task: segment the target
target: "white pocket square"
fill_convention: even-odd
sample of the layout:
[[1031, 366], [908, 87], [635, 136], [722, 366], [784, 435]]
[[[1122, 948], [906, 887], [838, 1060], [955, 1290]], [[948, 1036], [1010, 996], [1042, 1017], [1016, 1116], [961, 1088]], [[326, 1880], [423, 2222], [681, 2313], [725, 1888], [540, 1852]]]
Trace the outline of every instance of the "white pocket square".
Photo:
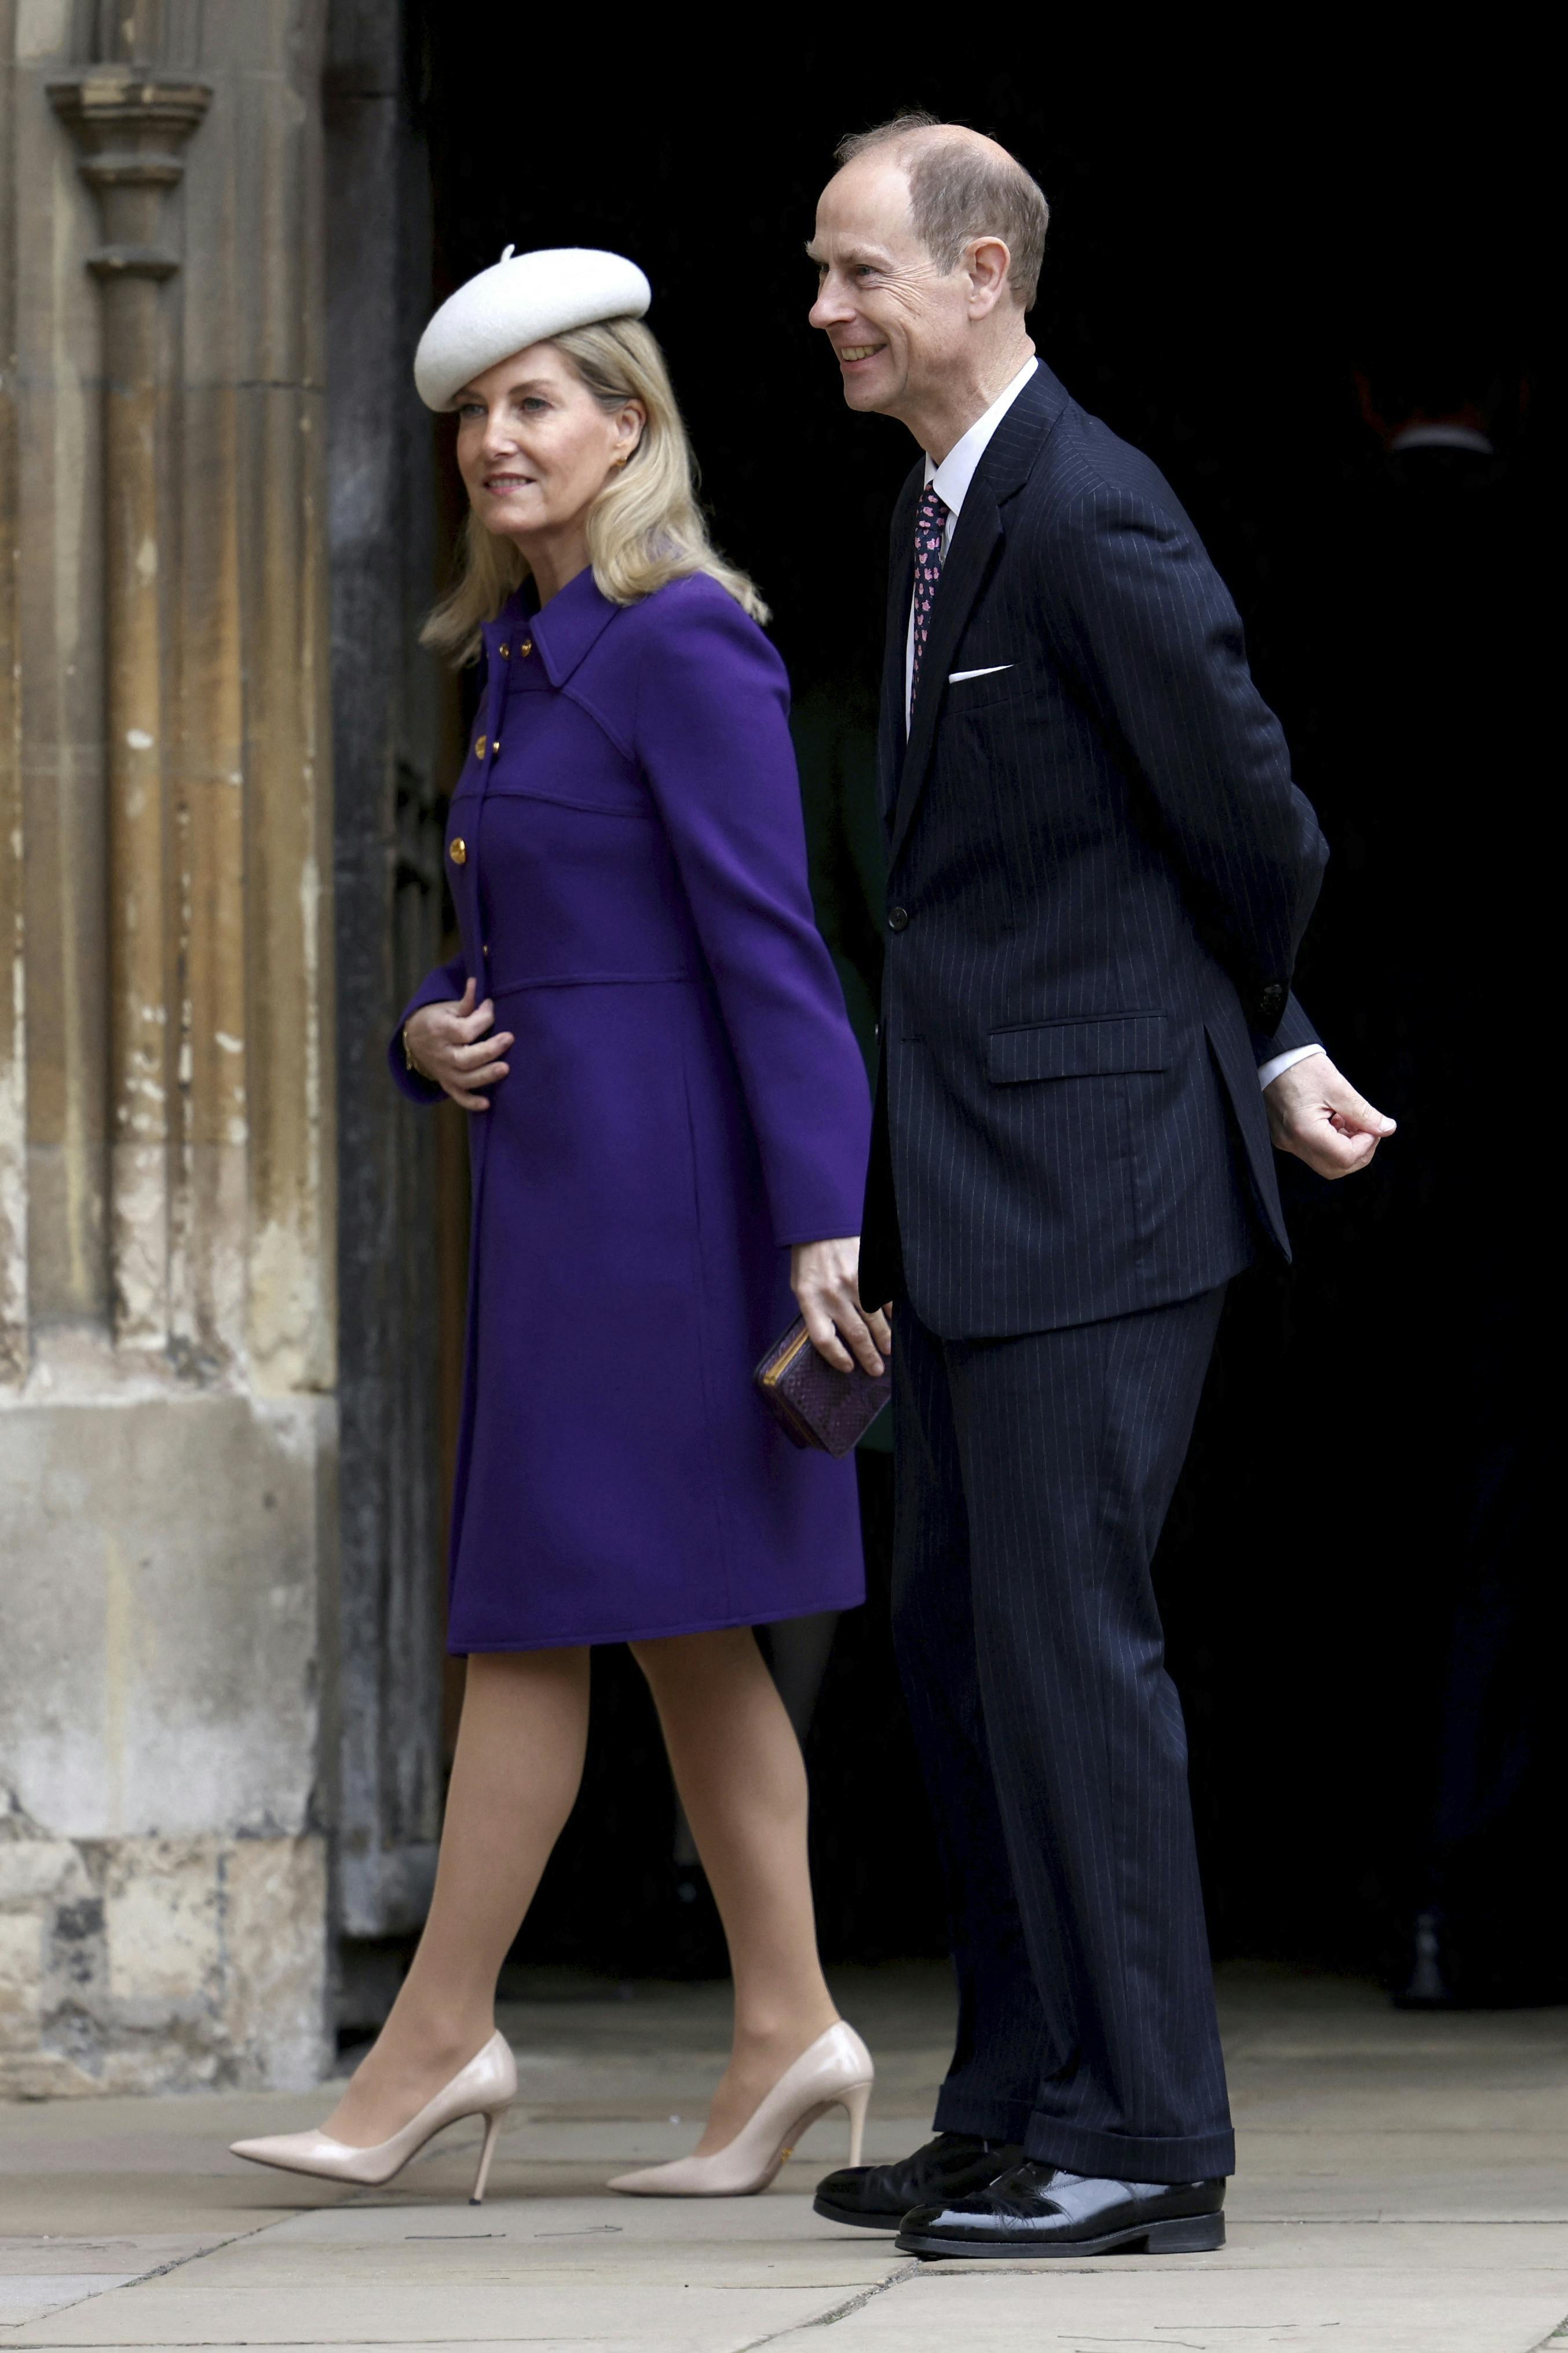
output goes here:
[[948, 674], [947, 683], [953, 684], [998, 673], [1014, 668], [1015, 664], [1007, 663]]

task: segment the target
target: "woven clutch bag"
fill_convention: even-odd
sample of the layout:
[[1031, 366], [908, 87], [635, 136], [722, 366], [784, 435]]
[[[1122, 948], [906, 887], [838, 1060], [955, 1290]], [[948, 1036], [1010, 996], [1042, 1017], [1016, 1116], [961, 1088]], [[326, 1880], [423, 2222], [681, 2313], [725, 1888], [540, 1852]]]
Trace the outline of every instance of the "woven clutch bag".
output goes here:
[[856, 1365], [848, 1374], [829, 1366], [810, 1341], [804, 1320], [798, 1318], [757, 1364], [753, 1382], [791, 1440], [802, 1449], [814, 1447], [837, 1457], [849, 1452], [889, 1401], [891, 1380], [889, 1369], [874, 1378]]

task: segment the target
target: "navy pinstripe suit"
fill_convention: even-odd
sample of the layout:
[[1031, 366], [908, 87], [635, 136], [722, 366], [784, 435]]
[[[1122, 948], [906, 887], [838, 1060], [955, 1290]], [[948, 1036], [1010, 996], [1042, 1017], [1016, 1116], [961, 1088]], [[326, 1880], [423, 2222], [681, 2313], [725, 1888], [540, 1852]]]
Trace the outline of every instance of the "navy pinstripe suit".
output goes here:
[[1184, 2181], [1230, 2170], [1233, 2150], [1194, 1852], [1180, 1704], [1165, 1672], [1149, 1565], [1189, 1438], [1226, 1285], [1264, 1243], [1287, 1248], [1257, 1072], [1259, 1060], [1314, 1036], [1288, 986], [1326, 855], [1311, 809], [1291, 784], [1284, 739], [1247, 673], [1237, 617], [1189, 521], [1153, 465], [1080, 409], [1042, 364], [998, 424], [955, 520], [906, 732], [903, 669], [918, 468], [896, 510], [881, 744], [890, 872], [880, 1087], [862, 1241], [862, 1296], [897, 1299], [895, 1636], [943, 1853], [961, 1999], [959, 2039], [936, 2124], [1025, 2144], [1030, 2156], [1091, 2175]]

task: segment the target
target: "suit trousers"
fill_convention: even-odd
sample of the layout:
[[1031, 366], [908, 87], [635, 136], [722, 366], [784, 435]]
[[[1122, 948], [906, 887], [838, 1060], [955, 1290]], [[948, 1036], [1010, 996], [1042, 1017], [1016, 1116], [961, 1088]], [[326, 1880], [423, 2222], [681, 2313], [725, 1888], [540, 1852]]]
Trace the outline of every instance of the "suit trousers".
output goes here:
[[895, 1517], [893, 1607], [895, 1643], [944, 1870], [960, 2000], [956, 2048], [936, 2109], [935, 2127], [1023, 2143], [1029, 2157], [1087, 2175], [1162, 2182], [1215, 2178], [1234, 2169], [1234, 2150], [1196, 1861], [1181, 1704], [1166, 1670], [1151, 1561], [1187, 1447], [1219, 1320], [1224, 1286], [1184, 1302], [1093, 1324], [995, 1340], [941, 1340], [900, 1301], [894, 1318]]

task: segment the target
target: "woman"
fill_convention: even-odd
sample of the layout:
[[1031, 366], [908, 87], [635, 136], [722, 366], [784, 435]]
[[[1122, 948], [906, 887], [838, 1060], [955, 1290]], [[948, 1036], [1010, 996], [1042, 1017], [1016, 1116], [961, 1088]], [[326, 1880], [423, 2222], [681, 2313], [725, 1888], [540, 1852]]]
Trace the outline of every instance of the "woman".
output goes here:
[[869, 2053], [836, 2012], [815, 1951], [802, 1757], [751, 1630], [757, 1624], [857, 1604], [864, 1594], [852, 1464], [793, 1450], [751, 1388], [751, 1367], [798, 1304], [816, 1345], [835, 1366], [879, 1371], [889, 1334], [856, 1294], [858, 1212], [869, 1122], [863, 1068], [811, 910], [782, 667], [761, 629], [757, 592], [711, 550], [693, 500], [690, 454], [646, 311], [647, 280], [615, 255], [510, 252], [436, 313], [415, 366], [426, 404], [458, 412], [458, 461], [471, 501], [463, 577], [426, 627], [426, 643], [487, 667], [470, 753], [453, 796], [446, 851], [463, 950], [416, 994], [391, 1050], [397, 1083], [422, 1103], [449, 1097], [471, 1114], [473, 1223], [467, 1366], [451, 1552], [450, 1646], [469, 1662], [435, 1894], [421, 1944], [385, 2027], [321, 2133], [236, 2144], [238, 2154], [297, 2169], [380, 2182], [458, 2115], [489, 2118], [475, 2198], [515, 2074], [492, 2016], [496, 1978], [579, 1788], [594, 1643], [628, 1641], [653, 1690], [679, 1788], [726, 1928], [735, 1989], [734, 2048], [695, 2157], [621, 2178], [613, 2187], [649, 2194], [737, 2194], [764, 2188], [802, 2125], [834, 2104], [848, 2109], [854, 2163], [872, 2073]]

